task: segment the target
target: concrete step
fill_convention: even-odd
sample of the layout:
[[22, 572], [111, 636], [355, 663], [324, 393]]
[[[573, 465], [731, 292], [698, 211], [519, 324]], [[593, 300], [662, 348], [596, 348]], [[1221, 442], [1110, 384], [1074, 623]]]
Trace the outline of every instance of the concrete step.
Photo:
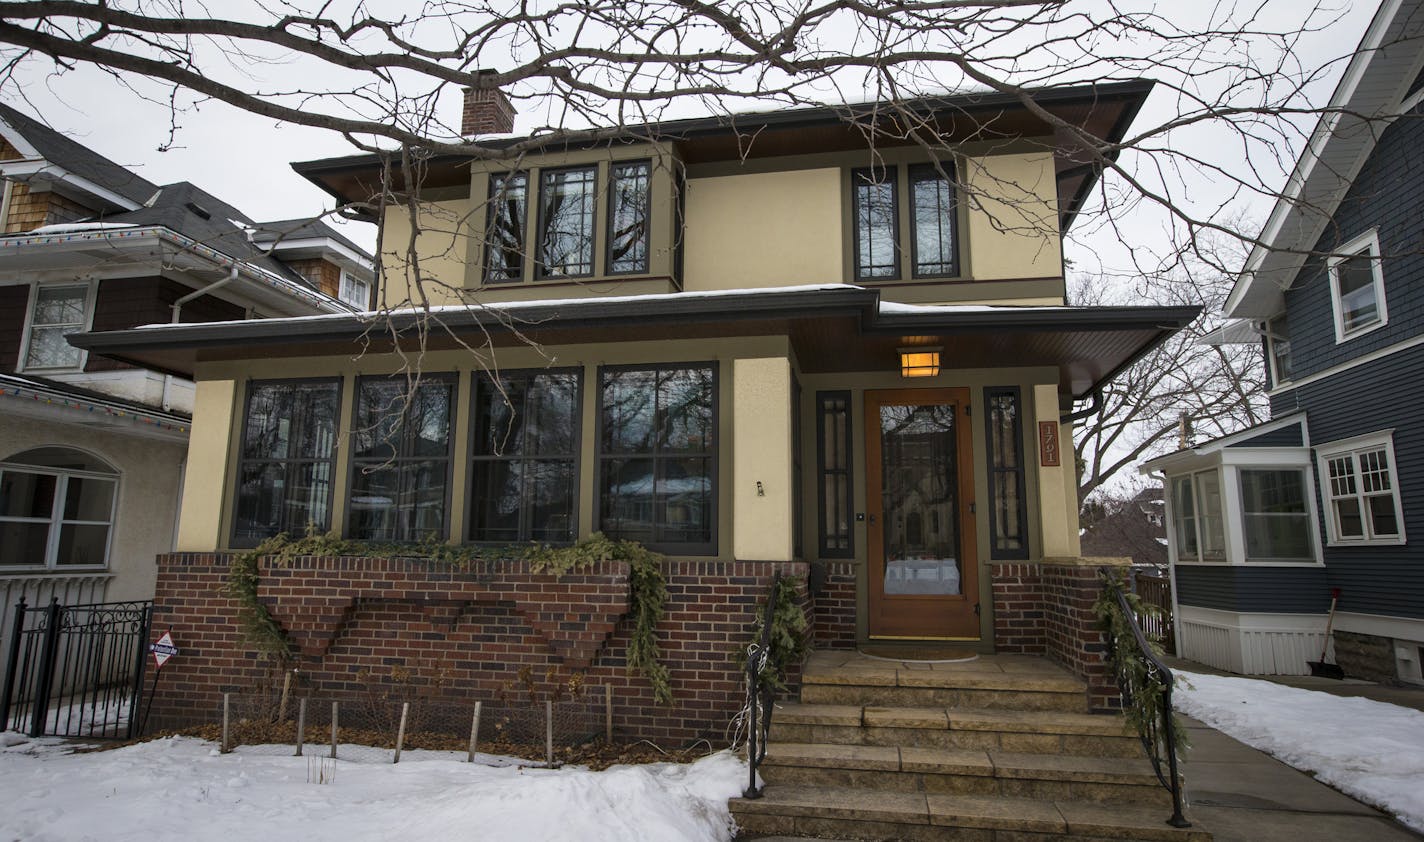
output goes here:
[[1000, 659], [943, 665], [901, 664], [860, 659], [840, 661], [826, 658], [809, 661], [802, 678], [801, 701], [805, 703], [900, 707], [927, 706], [1087, 712], [1087, 697], [1084, 683], [1056, 665], [1040, 659]]
[[1137, 758], [1143, 756], [1139, 738], [1122, 716], [1053, 711], [1029, 711], [943, 707], [877, 707], [788, 703], [778, 706], [773, 713], [770, 739], [774, 743], [892, 746], [1083, 756]]
[[769, 786], [760, 800], [733, 799], [729, 806], [744, 838], [780, 835], [914, 842], [952, 840], [1016, 840], [1088, 840], [1127, 839], [1148, 842], [1210, 842], [1210, 835], [1200, 830], [1173, 828], [1164, 822], [1171, 811], [1158, 807], [932, 793], [886, 792], [854, 788]]
[[1118, 804], [1155, 804], [1170, 810], [1170, 795], [1159, 783], [1147, 759], [1107, 758], [992, 751], [916, 747], [772, 743], [759, 773], [769, 786], [828, 786], [903, 792], [957, 793]]

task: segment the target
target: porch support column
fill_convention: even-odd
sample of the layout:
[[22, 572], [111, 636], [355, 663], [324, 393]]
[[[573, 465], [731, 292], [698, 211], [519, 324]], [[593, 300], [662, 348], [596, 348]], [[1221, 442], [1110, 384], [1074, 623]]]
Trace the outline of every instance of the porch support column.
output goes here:
[[737, 559], [764, 561], [791, 561], [793, 546], [791, 415], [792, 377], [790, 361], [784, 357], [737, 359], [733, 361], [732, 392], [733, 423], [732, 452], [733, 556]]
[[226, 489], [232, 486], [227, 473], [232, 427], [236, 423], [235, 406], [238, 399], [238, 383], [234, 380], [198, 380], [195, 389], [194, 406], [184, 478], [181, 510], [176, 549], [180, 552], [210, 552], [226, 545], [221, 533], [224, 495]]
[[[1059, 402], [1056, 383], [1034, 385], [1034, 423], [1031, 433], [1030, 458], [1038, 473], [1039, 507], [1042, 537], [1042, 557], [1047, 558], [1073, 558], [1081, 555], [1076, 479], [1076, 452], [1073, 446], [1073, 425], [1060, 423]], [[1039, 424], [1047, 422], [1058, 426], [1060, 455], [1058, 466], [1042, 466], [1038, 432]]]

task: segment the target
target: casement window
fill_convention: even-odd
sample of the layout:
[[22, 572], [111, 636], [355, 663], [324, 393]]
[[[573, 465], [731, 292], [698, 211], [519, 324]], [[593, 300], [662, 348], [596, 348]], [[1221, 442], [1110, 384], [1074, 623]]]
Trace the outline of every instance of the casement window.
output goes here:
[[[903, 167], [887, 166], [852, 170], [851, 175], [851, 210], [853, 228], [853, 278], [858, 281], [891, 280], [903, 278], [906, 271], [900, 256], [909, 254], [908, 273], [913, 278], [955, 277], [960, 273], [955, 168], [952, 161]], [[901, 192], [908, 197], [903, 206], [900, 200]]]
[[600, 369], [598, 455], [598, 528], [613, 538], [636, 540], [660, 552], [706, 555], [716, 554], [717, 366], [713, 363], [607, 368]]
[[544, 170], [540, 174], [538, 250], [539, 259], [538, 274], [539, 278], [579, 277], [593, 274], [594, 259], [595, 191], [597, 168], [591, 166], [568, 169]]
[[1308, 506], [1306, 471], [1300, 468], [1254, 468], [1241, 467], [1239, 471], [1242, 531], [1247, 562], [1276, 561], [1315, 561], [1312, 520]]
[[1173, 525], [1178, 562], [1211, 561], [1222, 561], [1226, 559], [1226, 552], [1220, 477], [1219, 470], [1209, 470], [1171, 478]]
[[0, 463], [0, 567], [27, 570], [98, 568], [107, 566], [119, 485], [117, 473], [110, 465], [86, 454], [65, 448], [45, 447], [20, 453]]
[[1277, 385], [1291, 381], [1293, 376], [1289, 326], [1287, 316], [1283, 314], [1265, 322], [1265, 336], [1271, 368], [1272, 383]]
[[85, 352], [70, 345], [66, 339], [67, 335], [85, 330], [88, 326], [90, 305], [90, 284], [54, 286], [44, 285], [35, 287], [32, 298], [24, 359], [24, 370], [50, 370], [77, 369], [83, 365]]
[[370, 308], [370, 283], [366, 280], [356, 277], [349, 272], [342, 270], [340, 275], [339, 290], [339, 300], [365, 311]]
[[353, 539], [406, 542], [444, 538], [448, 525], [452, 414], [455, 386], [453, 375], [423, 374], [418, 377], [359, 377], [356, 382], [355, 412], [352, 430], [352, 464], [347, 535]]
[[528, 176], [523, 171], [490, 175], [485, 254], [485, 283], [519, 282], [523, 276], [528, 208]]
[[646, 161], [617, 163], [610, 166], [610, 179], [607, 246], [607, 275], [645, 273], [649, 271], [650, 227], [650, 163]]
[[500, 372], [498, 378], [477, 372], [474, 379], [472, 464], [468, 519], [468, 539], [478, 542], [536, 542], [569, 543], [576, 539], [578, 531], [576, 497], [579, 464], [582, 370], [544, 370], [524, 372]]
[[1316, 450], [1320, 476], [1324, 487], [1327, 533], [1331, 544], [1337, 545], [1405, 543], [1403, 518], [1391, 432], [1385, 432], [1318, 446]]
[[852, 464], [851, 393], [847, 391], [817, 392], [818, 518], [818, 556], [822, 558], [853, 558], [855, 553], [852, 517]]
[[988, 388], [985, 393], [987, 434], [990, 460], [989, 471], [990, 496], [991, 556], [996, 559], [1028, 559], [1025, 479], [1020, 404], [1020, 390], [1016, 387]]
[[330, 530], [334, 470], [340, 399], [339, 378], [297, 381], [253, 381], [249, 386], [244, 415], [232, 542], [234, 547], [251, 547], [281, 532], [299, 537], [309, 529], [321, 532]]
[[1388, 321], [1378, 233], [1372, 230], [1341, 247], [1338, 255], [1329, 259], [1327, 263], [1334, 315], [1336, 342], [1342, 342], [1382, 326]]

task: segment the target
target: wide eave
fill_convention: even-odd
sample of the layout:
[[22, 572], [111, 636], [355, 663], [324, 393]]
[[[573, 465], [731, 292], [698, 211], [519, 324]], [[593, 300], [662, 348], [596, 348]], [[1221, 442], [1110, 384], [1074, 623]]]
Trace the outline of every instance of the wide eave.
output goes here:
[[[451, 307], [383, 314], [337, 315], [180, 325], [158, 325], [118, 331], [71, 334], [70, 343], [99, 355], [190, 378], [202, 362], [371, 353], [404, 346], [440, 350], [488, 344], [501, 348], [535, 341], [545, 345], [589, 344], [734, 336], [788, 335], [803, 371], [810, 373], [898, 370], [898, 349], [907, 345], [939, 346], [944, 369], [1054, 366], [1060, 371], [1059, 392], [1066, 398], [1082, 398], [1197, 316], [1197, 307], [930, 307], [882, 306], [877, 290], [834, 285], [774, 290], [745, 290], [703, 295], [689, 293], [477, 307]], [[422, 330], [436, 319], [440, 329]]]

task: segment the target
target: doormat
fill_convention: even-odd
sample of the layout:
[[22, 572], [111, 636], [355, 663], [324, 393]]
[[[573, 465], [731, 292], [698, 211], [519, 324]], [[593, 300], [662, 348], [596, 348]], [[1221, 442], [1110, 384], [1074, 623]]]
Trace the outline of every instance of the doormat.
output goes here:
[[859, 651], [862, 655], [877, 660], [934, 663], [967, 662], [978, 659], [979, 654], [970, 647], [961, 645], [929, 643], [867, 643], [860, 646]]

